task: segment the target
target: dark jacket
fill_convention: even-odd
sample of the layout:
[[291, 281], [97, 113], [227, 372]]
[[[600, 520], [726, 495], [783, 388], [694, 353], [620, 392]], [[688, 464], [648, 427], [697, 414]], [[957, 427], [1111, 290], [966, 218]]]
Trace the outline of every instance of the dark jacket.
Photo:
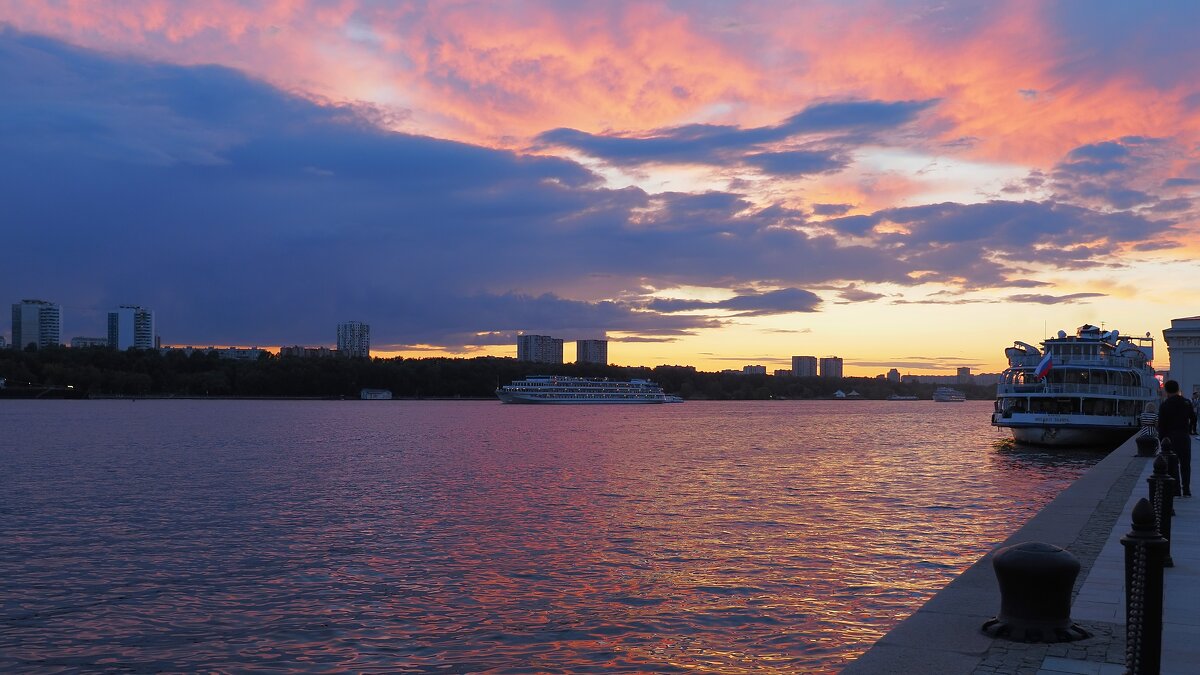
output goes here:
[[1189, 401], [1178, 395], [1170, 395], [1160, 404], [1159, 413], [1158, 429], [1160, 437], [1187, 435], [1196, 423], [1196, 413]]

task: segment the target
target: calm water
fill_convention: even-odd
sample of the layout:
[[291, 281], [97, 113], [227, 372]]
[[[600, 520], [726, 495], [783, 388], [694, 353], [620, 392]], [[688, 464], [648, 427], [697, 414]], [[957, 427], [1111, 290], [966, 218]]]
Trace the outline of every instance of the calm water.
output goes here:
[[739, 402], [637, 407], [543, 407], [467, 402], [1, 401], [0, 414], [0, 670], [240, 671], [275, 670], [419, 672], [820, 672], [837, 670], [1025, 520], [1100, 457], [1094, 453], [1048, 454], [1012, 448], [988, 424], [991, 402]]

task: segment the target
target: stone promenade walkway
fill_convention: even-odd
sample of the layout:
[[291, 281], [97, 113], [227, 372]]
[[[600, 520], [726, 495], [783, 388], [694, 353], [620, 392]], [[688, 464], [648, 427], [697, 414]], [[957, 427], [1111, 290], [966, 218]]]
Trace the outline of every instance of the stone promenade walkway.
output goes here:
[[[1103, 658], [1078, 653], [1061, 656], [1045, 656], [1036, 673], [1040, 675], [1063, 674], [1119, 675], [1124, 672], [1124, 629], [1125, 619], [1124, 550], [1119, 540], [1130, 530], [1131, 511], [1138, 499], [1146, 496], [1145, 481], [1153, 468], [1148, 462], [1140, 481], [1127, 501], [1121, 518], [1113, 529], [1080, 589], [1072, 607], [1072, 618], [1083, 625], [1103, 626], [1113, 638], [1111, 644], [1121, 646], [1120, 654], [1108, 650]], [[1176, 499], [1171, 552], [1176, 566], [1165, 570], [1164, 587], [1163, 675], [1188, 675], [1200, 672], [1200, 501], [1194, 498]]]

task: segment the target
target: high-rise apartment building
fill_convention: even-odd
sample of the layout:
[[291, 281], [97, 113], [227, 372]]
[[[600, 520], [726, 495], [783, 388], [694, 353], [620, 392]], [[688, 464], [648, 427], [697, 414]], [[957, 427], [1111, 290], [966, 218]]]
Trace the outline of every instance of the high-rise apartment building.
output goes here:
[[24, 349], [31, 345], [41, 348], [61, 345], [61, 309], [59, 305], [45, 301], [28, 299], [12, 305], [12, 336], [14, 349]]
[[957, 383], [962, 384], [968, 384], [972, 383], [973, 379], [970, 367], [958, 367], [956, 371]]
[[141, 349], [150, 349], [155, 348], [155, 320], [153, 312], [140, 306], [132, 305], [120, 305], [117, 310], [108, 313], [108, 345], [113, 348], [122, 351], [132, 348]]
[[901, 376], [897, 368], [891, 368], [887, 373], [886, 378], [888, 382], [895, 383], [900, 383], [901, 379]]
[[370, 358], [370, 325], [357, 321], [349, 321], [338, 324], [337, 329], [337, 349], [340, 355], [355, 358]]
[[813, 377], [817, 376], [817, 368], [818, 362], [816, 357], [812, 356], [792, 356], [792, 376], [797, 377]]
[[563, 364], [563, 339], [555, 338], [549, 336], [524, 334], [517, 337], [517, 357], [519, 361], [559, 364]]
[[820, 369], [819, 376], [823, 378], [843, 378], [843, 360], [839, 357], [824, 357], [819, 360], [819, 367]]
[[577, 356], [576, 363], [585, 363], [607, 365], [608, 361], [607, 346], [608, 340], [590, 339], [592, 340], [577, 340], [576, 347]]

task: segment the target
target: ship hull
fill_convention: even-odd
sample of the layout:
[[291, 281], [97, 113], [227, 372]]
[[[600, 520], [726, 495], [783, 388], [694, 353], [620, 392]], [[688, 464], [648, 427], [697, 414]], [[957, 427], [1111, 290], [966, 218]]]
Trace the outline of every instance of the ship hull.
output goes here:
[[1116, 447], [1133, 435], [1139, 428], [1133, 418], [1116, 417], [1105, 420], [1097, 420], [1093, 417], [1088, 421], [1069, 419], [1076, 416], [1060, 416], [1039, 421], [1033, 420], [994, 419], [993, 424], [998, 427], [1009, 428], [1015, 441], [1025, 444], [1053, 447]]
[[565, 405], [601, 405], [624, 404], [638, 404], [642, 405], [653, 404], [662, 404], [667, 402], [665, 398], [655, 399], [623, 399], [619, 398], [603, 399], [568, 399], [534, 395], [518, 395], [502, 392], [497, 392], [497, 396], [501, 402], [511, 404]]

